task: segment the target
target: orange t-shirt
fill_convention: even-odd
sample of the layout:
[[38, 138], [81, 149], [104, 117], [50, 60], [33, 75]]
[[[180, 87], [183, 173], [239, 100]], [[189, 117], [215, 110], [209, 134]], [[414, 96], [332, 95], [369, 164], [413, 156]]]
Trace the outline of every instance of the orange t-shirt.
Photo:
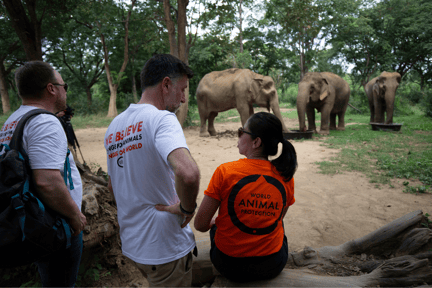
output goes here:
[[276, 253], [281, 249], [284, 235], [283, 224], [281, 219], [283, 210], [286, 206], [290, 206], [295, 202], [294, 193], [294, 179], [284, 182], [282, 177], [278, 174], [276, 169], [269, 161], [253, 159], [240, 159], [240, 160], [223, 164], [218, 167], [214, 173], [207, 189], [204, 194], [221, 202], [216, 220], [217, 231], [215, 237], [215, 243], [219, 250], [232, 257], [243, 257], [264, 256]]

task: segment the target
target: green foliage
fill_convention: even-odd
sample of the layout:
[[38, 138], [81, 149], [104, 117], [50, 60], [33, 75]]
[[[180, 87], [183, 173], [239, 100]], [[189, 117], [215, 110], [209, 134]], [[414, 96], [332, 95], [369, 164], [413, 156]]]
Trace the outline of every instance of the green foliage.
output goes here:
[[332, 49], [325, 50], [321, 50], [316, 53], [316, 67], [311, 67], [313, 68], [308, 71], [311, 72], [331, 72], [335, 74], [339, 75], [342, 77], [344, 73], [342, 67], [342, 59], [339, 58], [338, 52], [336, 49], [332, 48]]
[[432, 89], [427, 89], [423, 92], [423, 96], [421, 101], [420, 102], [423, 109], [426, 115], [427, 116], [431, 118], [432, 118]]
[[421, 185], [413, 186], [408, 186], [409, 184], [409, 182], [407, 181], [403, 184], [407, 187], [402, 191], [405, 193], [415, 194], [419, 194], [426, 193], [430, 187]]
[[322, 20], [323, 6], [319, 5], [318, 1], [311, 0], [301, 1], [265, 0], [265, 14], [264, 19], [267, 26], [271, 26], [276, 29], [280, 30], [279, 34], [285, 34], [284, 39], [280, 41], [282, 45], [288, 44], [292, 50], [300, 58], [303, 63], [299, 67], [305, 72], [314, 65], [312, 63], [319, 45], [318, 36], [322, 28]]
[[401, 97], [406, 99], [413, 104], [418, 104], [422, 98], [423, 94], [421, 90], [421, 88], [419, 84], [415, 82], [408, 82], [402, 81], [397, 91], [397, 96]]
[[432, 12], [432, 4], [428, 1], [397, 0], [377, 1], [364, 0], [360, 1], [334, 0], [325, 0], [327, 15], [324, 35], [327, 35], [327, 39], [346, 61], [355, 65], [353, 71], [357, 83], [365, 83], [367, 79], [373, 72], [382, 71], [397, 71], [403, 76], [413, 66], [424, 67], [423, 63], [430, 62], [430, 48], [432, 36], [432, 22], [430, 16]]
[[351, 88], [351, 93], [349, 103], [362, 112], [359, 112], [351, 107], [347, 107], [346, 115], [370, 115], [370, 112], [368, 100], [366, 94], [364, 90], [361, 86], [357, 89], [355, 89], [352, 85]]
[[226, 46], [226, 41], [230, 38], [218, 37], [209, 35], [203, 38], [199, 37], [194, 46], [191, 47], [189, 57], [189, 64], [194, 72], [194, 76], [189, 83], [189, 91], [190, 93], [189, 104], [195, 104], [196, 102], [195, 94], [199, 81], [208, 73], [215, 71], [221, 71], [232, 67], [225, 62], [225, 60], [231, 48]]
[[279, 100], [281, 102], [285, 103], [289, 103], [292, 107], [296, 107], [297, 103], [298, 85], [299, 84], [290, 84], [286, 90], [278, 90]]

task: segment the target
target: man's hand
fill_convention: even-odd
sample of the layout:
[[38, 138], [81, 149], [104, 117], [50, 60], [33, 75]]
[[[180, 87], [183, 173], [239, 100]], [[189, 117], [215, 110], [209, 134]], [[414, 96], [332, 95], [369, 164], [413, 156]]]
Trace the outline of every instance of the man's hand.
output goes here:
[[154, 206], [159, 211], [164, 211], [177, 215], [182, 216], [185, 218], [181, 226], [181, 228], [183, 228], [190, 222], [193, 217], [195, 213], [191, 214], [193, 215], [188, 215], [181, 212], [180, 207], [180, 202], [177, 203], [169, 206], [168, 206], [160, 204]]
[[73, 230], [73, 236], [77, 236], [84, 228], [87, 224], [86, 218], [84, 214], [80, 213], [79, 217], [75, 217], [70, 219], [70, 225]]

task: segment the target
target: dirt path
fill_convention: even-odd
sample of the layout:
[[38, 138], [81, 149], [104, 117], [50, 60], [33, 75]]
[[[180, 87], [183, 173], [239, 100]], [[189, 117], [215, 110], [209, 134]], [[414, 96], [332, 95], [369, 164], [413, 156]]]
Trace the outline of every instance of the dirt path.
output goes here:
[[[420, 209], [432, 215], [432, 194], [416, 195], [403, 193], [402, 179], [394, 180], [394, 188], [386, 187], [376, 188], [363, 174], [348, 172], [331, 176], [320, 174], [315, 162], [331, 158], [339, 151], [320, 146], [320, 142], [311, 140], [301, 142], [293, 140], [297, 152], [299, 166], [295, 176], [295, 194], [296, 202], [289, 210], [284, 220], [290, 251], [302, 249], [306, 246], [317, 247], [341, 244], [349, 240], [360, 237], [412, 211]], [[198, 201], [198, 205], [216, 167], [225, 162], [237, 160], [242, 157], [238, 152], [236, 131], [241, 123], [227, 122], [214, 125], [218, 132], [230, 131], [219, 137], [202, 138], [198, 136], [199, 132], [198, 127], [189, 128], [184, 130], [189, 148], [201, 171], [200, 195]], [[75, 131], [87, 164], [97, 163], [106, 172], [106, 155], [103, 144], [103, 140], [106, 128], [89, 128]], [[298, 122], [288, 119], [284, 122], [289, 127], [294, 127]], [[195, 231], [197, 242], [208, 235]]]

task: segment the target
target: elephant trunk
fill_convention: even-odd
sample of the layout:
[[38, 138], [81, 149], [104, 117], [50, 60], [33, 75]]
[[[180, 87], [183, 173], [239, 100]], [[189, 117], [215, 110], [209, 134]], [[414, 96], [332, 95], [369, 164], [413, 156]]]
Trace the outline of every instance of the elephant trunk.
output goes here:
[[284, 133], [288, 133], [288, 130], [285, 124], [280, 110], [278, 98], [276, 92], [276, 97], [269, 103], [274, 115], [280, 120], [282, 124], [282, 128]]
[[309, 101], [309, 90], [307, 87], [303, 87], [299, 85], [299, 88], [297, 98], [297, 110], [299, 122], [299, 130], [303, 132], [307, 130], [305, 122], [306, 108], [307, 105]]
[[390, 91], [385, 94], [386, 103], [386, 119], [385, 124], [392, 124], [393, 122], [394, 105], [395, 97], [395, 92], [397, 91]]

